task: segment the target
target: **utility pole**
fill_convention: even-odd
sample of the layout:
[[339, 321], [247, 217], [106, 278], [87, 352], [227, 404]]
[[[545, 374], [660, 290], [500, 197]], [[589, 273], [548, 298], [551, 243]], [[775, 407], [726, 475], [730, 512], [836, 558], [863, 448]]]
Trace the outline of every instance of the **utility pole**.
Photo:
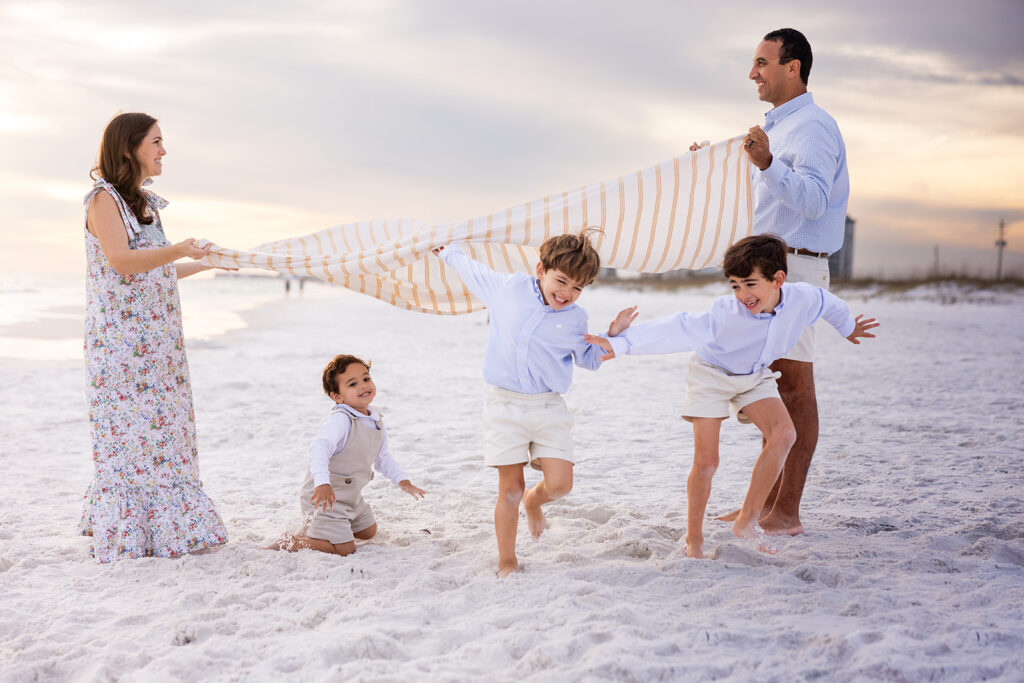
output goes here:
[[1001, 218], [999, 226], [999, 237], [995, 243], [998, 251], [996, 278], [997, 281], [1001, 280], [1002, 276], [1002, 269], [1003, 253], [1004, 249], [1007, 245], [1005, 238], [1005, 224], [1004, 219]]

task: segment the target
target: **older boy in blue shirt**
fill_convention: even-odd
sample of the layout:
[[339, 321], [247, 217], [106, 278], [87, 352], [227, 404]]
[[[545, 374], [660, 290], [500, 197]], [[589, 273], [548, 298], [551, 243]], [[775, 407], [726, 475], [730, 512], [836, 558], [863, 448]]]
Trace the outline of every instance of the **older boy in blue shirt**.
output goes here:
[[757, 520], [797, 435], [791, 419], [780, 397], [770, 364], [787, 353], [798, 341], [803, 331], [821, 318], [830, 323], [840, 334], [857, 345], [860, 337], [875, 337], [866, 331], [879, 325], [874, 319], [853, 318], [846, 304], [826, 290], [804, 283], [786, 283], [786, 244], [781, 238], [766, 234], [747, 237], [728, 248], [722, 266], [734, 294], [717, 299], [707, 313], [680, 313], [643, 323], [606, 338], [586, 334], [585, 339], [607, 350], [603, 361], [617, 356], [695, 351], [689, 366], [687, 394], [683, 415], [694, 427], [694, 460], [687, 484], [688, 513], [686, 556], [703, 558], [703, 521], [712, 478], [718, 464], [720, 426], [733, 404], [739, 417], [753, 422], [764, 434], [763, 450], [756, 461], [745, 501], [733, 525], [733, 534], [752, 541], [760, 552], [778, 552], [767, 543]]
[[[501, 274], [466, 256], [457, 243], [433, 251], [446, 264], [457, 271], [466, 287], [485, 304], [489, 312], [489, 336], [484, 365], [484, 380], [493, 387], [484, 407], [484, 462], [498, 470], [499, 488], [494, 518], [499, 557], [498, 576], [503, 577], [519, 569], [515, 550], [520, 500], [523, 504], [532, 538], [539, 538], [546, 525], [541, 506], [566, 495], [573, 485], [573, 418], [561, 396], [571, 384], [573, 364], [595, 371], [601, 363], [601, 349], [584, 341], [588, 320], [586, 312], [575, 303], [584, 288], [596, 279], [601, 262], [585, 233], [578, 235], [558, 235], [543, 242], [535, 279], [523, 273]], [[543, 480], [525, 493], [523, 466], [527, 463], [543, 472]], [[627, 308], [609, 325], [610, 336], [629, 326], [636, 313]]]

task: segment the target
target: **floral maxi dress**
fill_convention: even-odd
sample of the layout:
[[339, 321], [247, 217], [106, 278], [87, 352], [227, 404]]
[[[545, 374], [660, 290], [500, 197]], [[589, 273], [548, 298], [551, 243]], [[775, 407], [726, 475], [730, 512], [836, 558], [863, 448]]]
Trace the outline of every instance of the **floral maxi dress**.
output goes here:
[[[192, 396], [184, 342], [176, 271], [172, 263], [142, 273], [120, 276], [107, 260], [96, 237], [85, 229], [88, 270], [84, 344], [95, 478], [85, 494], [79, 531], [94, 538], [92, 554], [98, 562], [146, 556], [171, 557], [226, 543], [227, 533], [199, 478]], [[100, 191], [109, 192], [118, 206], [133, 250], [168, 246], [157, 212], [167, 203], [151, 192], [146, 193], [154, 220], [150, 225], [140, 224], [112, 185], [99, 179], [85, 199], [86, 215], [92, 198]]]

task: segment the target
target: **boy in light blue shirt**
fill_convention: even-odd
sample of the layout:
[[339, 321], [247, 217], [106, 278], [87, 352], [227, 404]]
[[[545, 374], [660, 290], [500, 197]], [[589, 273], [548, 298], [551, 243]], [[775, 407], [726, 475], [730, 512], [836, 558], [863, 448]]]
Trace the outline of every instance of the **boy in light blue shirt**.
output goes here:
[[[468, 257], [457, 243], [433, 251], [446, 264], [457, 271], [466, 287], [487, 306], [489, 314], [489, 336], [484, 365], [484, 380], [493, 387], [484, 407], [484, 462], [498, 470], [498, 497], [494, 512], [495, 528], [499, 554], [498, 577], [504, 577], [519, 569], [515, 549], [520, 501], [524, 508], [532, 537], [537, 540], [546, 526], [541, 506], [566, 495], [573, 485], [572, 418], [562, 396], [571, 383], [573, 364], [595, 371], [601, 364], [601, 349], [583, 340], [587, 330], [587, 313], [575, 303], [584, 288], [597, 278], [601, 260], [584, 232], [579, 235], [561, 235], [547, 239], [541, 246], [536, 278], [521, 273], [501, 274]], [[541, 482], [525, 493], [523, 466], [527, 463], [544, 473]], [[616, 335], [636, 317], [632, 309], [626, 309], [609, 326], [609, 335]]]
[[767, 367], [794, 347], [804, 329], [823, 318], [852, 343], [859, 344], [859, 338], [876, 336], [867, 331], [880, 325], [873, 319], [854, 318], [845, 303], [824, 289], [804, 283], [786, 283], [786, 244], [782, 239], [768, 234], [746, 237], [727, 249], [722, 267], [734, 294], [717, 299], [707, 313], [679, 313], [634, 326], [608, 338], [586, 335], [585, 339], [607, 350], [604, 360], [627, 354], [658, 354], [694, 350], [689, 367], [683, 417], [694, 425], [694, 460], [687, 484], [688, 513], [686, 556], [703, 558], [703, 521], [713, 474], [717, 470], [720, 427], [733, 404], [741, 421], [752, 421], [764, 435], [763, 449], [755, 464], [745, 501], [732, 527], [735, 536], [751, 540], [761, 552], [778, 552], [767, 543], [758, 522], [766, 499], [778, 477], [797, 433], [776, 388], [777, 375]]

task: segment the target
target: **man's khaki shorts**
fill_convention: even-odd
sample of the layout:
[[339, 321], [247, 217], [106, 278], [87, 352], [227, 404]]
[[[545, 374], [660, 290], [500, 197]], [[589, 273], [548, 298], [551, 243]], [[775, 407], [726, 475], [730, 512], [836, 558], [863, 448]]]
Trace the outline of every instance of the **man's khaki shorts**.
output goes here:
[[[805, 282], [828, 290], [830, 283], [830, 275], [827, 258], [822, 258], [798, 254], [787, 253], [787, 282]], [[805, 329], [797, 343], [783, 358], [790, 360], [806, 362], [813, 362], [814, 358], [815, 334], [815, 325]]]

